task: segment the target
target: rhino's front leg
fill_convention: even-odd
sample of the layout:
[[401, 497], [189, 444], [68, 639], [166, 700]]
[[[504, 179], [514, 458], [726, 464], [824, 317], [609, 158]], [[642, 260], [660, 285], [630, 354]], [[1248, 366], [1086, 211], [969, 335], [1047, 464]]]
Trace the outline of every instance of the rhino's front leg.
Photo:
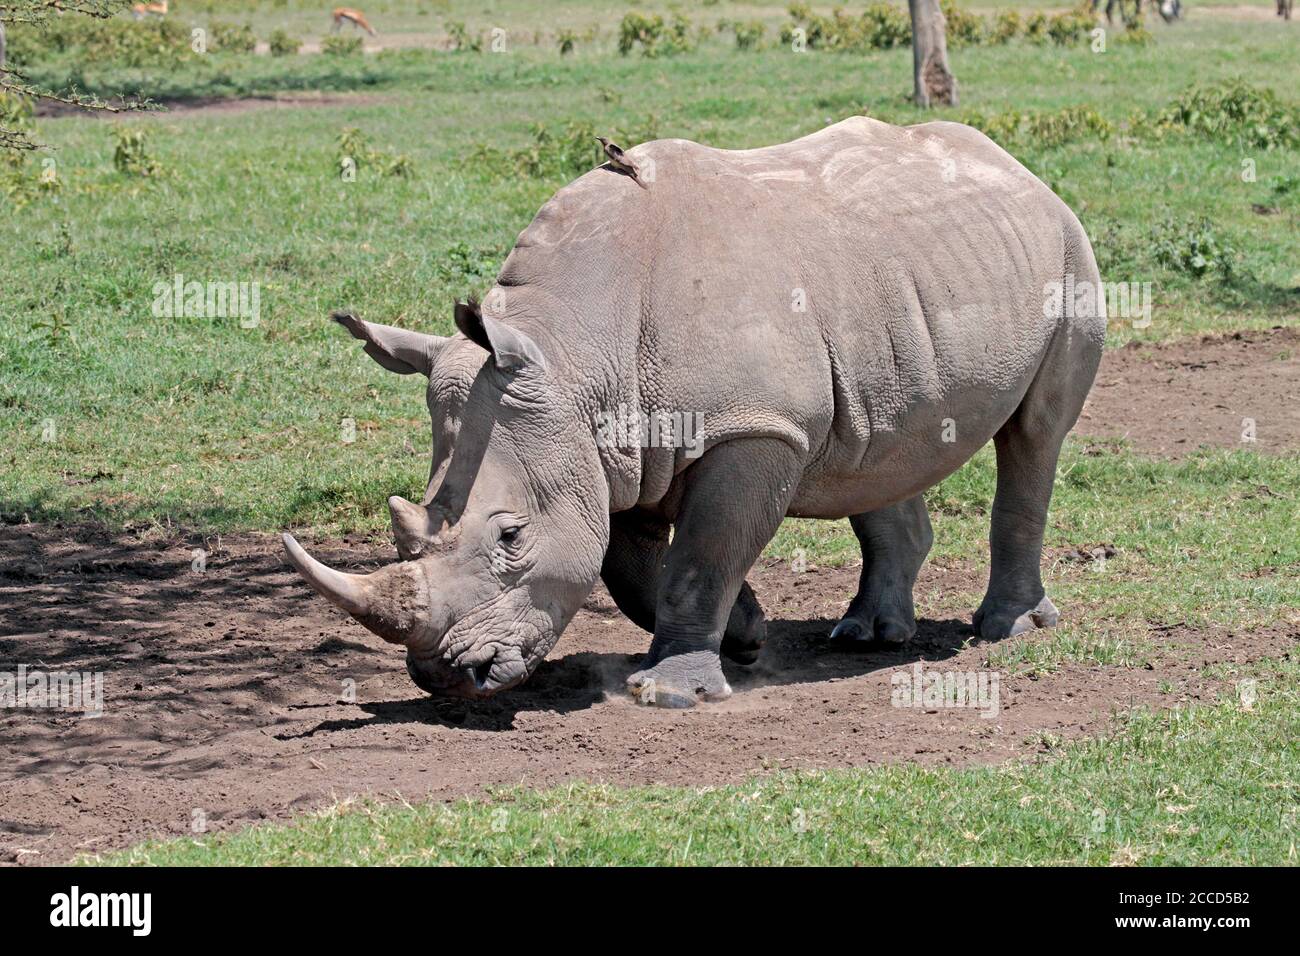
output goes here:
[[[656, 516], [634, 510], [612, 514], [610, 541], [601, 570], [602, 579], [619, 609], [636, 625], [650, 632], [655, 631], [655, 615], [661, 572], [665, 564], [669, 547], [669, 524]], [[745, 582], [730, 613], [721, 648], [722, 654], [740, 664], [751, 664], [756, 660], [766, 638], [766, 627], [763, 612], [751, 587]]]
[[846, 645], [878, 643], [901, 646], [915, 634], [917, 628], [913, 602], [913, 588], [918, 574], [933, 541], [933, 533], [923, 496], [919, 495], [888, 507], [850, 517], [850, 522], [861, 546], [863, 562], [859, 588], [844, 617], [831, 632], [831, 641]]
[[671, 707], [689, 707], [701, 699], [722, 700], [731, 692], [722, 671], [719, 656], [728, 622], [747, 572], [780, 525], [799, 479], [799, 463], [791, 447], [775, 439], [742, 439], [714, 447], [688, 471], [675, 534], [664, 560], [656, 603], [654, 639], [641, 669], [628, 678], [628, 686], [642, 703]]

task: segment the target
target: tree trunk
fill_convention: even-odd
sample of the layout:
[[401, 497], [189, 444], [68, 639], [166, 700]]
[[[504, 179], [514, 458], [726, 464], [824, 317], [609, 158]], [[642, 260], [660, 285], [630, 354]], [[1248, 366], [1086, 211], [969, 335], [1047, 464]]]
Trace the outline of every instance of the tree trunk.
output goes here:
[[6, 45], [5, 36], [5, 31], [3, 21], [0, 21], [0, 68], [5, 67], [5, 49]]
[[914, 62], [914, 81], [915, 99], [918, 105], [928, 108], [932, 105], [956, 105], [958, 100], [956, 79], [949, 68], [946, 47], [946, 21], [940, 9], [938, 0], [908, 0], [912, 26], [912, 42]]

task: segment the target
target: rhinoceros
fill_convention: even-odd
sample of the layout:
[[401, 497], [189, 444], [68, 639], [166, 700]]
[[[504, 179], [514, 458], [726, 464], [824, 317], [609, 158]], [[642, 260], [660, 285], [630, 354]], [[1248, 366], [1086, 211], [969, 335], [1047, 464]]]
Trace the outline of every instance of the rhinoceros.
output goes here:
[[[406, 646], [409, 676], [430, 693], [481, 699], [520, 684], [538, 667], [600, 577], [620, 610], [653, 636], [647, 655], [626, 683], [641, 701], [681, 707], [731, 694], [719, 657], [752, 664], [765, 640], [764, 615], [745, 577], [786, 516], [849, 520], [863, 552], [859, 590], [828, 638], [850, 645], [899, 645], [917, 630], [911, 589], [933, 539], [923, 494], [993, 439], [997, 465], [988, 589], [972, 623], [982, 639], [997, 639], [1056, 623], [1058, 614], [1040, 582], [1041, 548], [1059, 449], [1084, 404], [1101, 355], [1106, 318], [1093, 251], [1077, 217], [1052, 191], [982, 133], [958, 123], [934, 122], [903, 128], [859, 116], [782, 145], [733, 152], [674, 138], [644, 143], [626, 152], [641, 181], [606, 164], [558, 191], [521, 234], [484, 301], [455, 304], [456, 335], [442, 337], [335, 315], [375, 361], [392, 372], [427, 376], [433, 463], [422, 502], [388, 499], [399, 561], [364, 576], [329, 569], [285, 535], [288, 556], [313, 588], [385, 640]], [[635, 422], [695, 422], [691, 435], [669, 428], [664, 442]], [[610, 429], [622, 413], [635, 425]]]

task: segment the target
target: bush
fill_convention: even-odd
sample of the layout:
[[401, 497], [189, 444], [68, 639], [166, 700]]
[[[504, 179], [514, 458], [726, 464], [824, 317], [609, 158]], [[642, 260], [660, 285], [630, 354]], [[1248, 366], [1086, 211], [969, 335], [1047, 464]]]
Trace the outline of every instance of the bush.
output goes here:
[[741, 50], [750, 50], [760, 48], [767, 27], [759, 20], [748, 20], [741, 22], [732, 23], [737, 48]]
[[1062, 46], [1074, 45], [1088, 41], [1091, 31], [1097, 27], [1096, 15], [1092, 11], [1090, 3], [1086, 1], [1068, 11], [1054, 15], [1048, 20], [1047, 33], [1053, 42]]
[[559, 50], [561, 57], [574, 51], [578, 37], [577, 33], [570, 29], [564, 29], [559, 32], [558, 37]]
[[33, 66], [60, 55], [75, 55], [83, 64], [111, 63], [132, 67], [156, 66], [173, 67], [192, 57], [189, 31], [177, 21], [168, 19], [130, 20], [116, 18], [105, 20], [83, 17], [67, 17], [54, 20], [41, 27], [22, 23], [22, 29], [10, 31], [8, 54], [14, 66]]
[[909, 45], [911, 41], [911, 27], [909, 15], [900, 8], [880, 0], [874, 0], [856, 19], [837, 7], [828, 18], [814, 13], [806, 3], [792, 3], [787, 11], [793, 21], [783, 27], [781, 33], [782, 42], [787, 44], [793, 41], [796, 29], [803, 29], [808, 49], [825, 49], [852, 52], [873, 49], [887, 49]]
[[977, 15], [972, 14], [957, 6], [956, 0], [941, 0], [940, 6], [946, 22], [946, 38], [949, 45], [955, 47], [981, 44], [985, 35], [984, 21]]
[[997, 44], [1006, 43], [1025, 32], [1025, 25], [1019, 12], [1014, 10], [1010, 10], [998, 13], [988, 36], [989, 42]]
[[268, 41], [271, 55], [276, 57], [297, 55], [301, 47], [301, 40], [291, 36], [284, 29], [277, 29], [271, 35]]
[[153, 156], [149, 148], [149, 135], [143, 127], [119, 125], [114, 128], [115, 144], [113, 162], [117, 171], [125, 175], [150, 177], [158, 175], [161, 171], [161, 165]]
[[1208, 219], [1203, 218], [1180, 224], [1167, 219], [1153, 231], [1153, 252], [1157, 262], [1170, 269], [1199, 279], [1216, 276], [1226, 282], [1234, 277], [1235, 250], [1217, 235], [1213, 225]]
[[363, 50], [362, 39], [358, 36], [344, 36], [340, 34], [331, 34], [323, 39], [321, 45], [321, 52], [326, 55], [339, 56], [351, 56], [361, 54]]
[[1048, 35], [1049, 22], [1046, 14], [1041, 11], [1036, 11], [1027, 17], [1024, 24], [1023, 34], [1025, 38], [1031, 42], [1040, 43], [1046, 42]]
[[1209, 137], [1253, 147], [1269, 149], [1300, 144], [1300, 112], [1295, 105], [1282, 102], [1271, 89], [1252, 86], [1238, 79], [1188, 89], [1157, 117], [1157, 123], [1190, 131]]
[[449, 21], [446, 26], [452, 43], [451, 50], [459, 52], [482, 52], [482, 37], [470, 36], [464, 23], [456, 21]]
[[631, 11], [620, 21], [618, 48], [621, 55], [628, 55], [639, 43], [643, 55], [649, 57], [674, 54], [691, 50], [695, 44], [690, 35], [691, 22], [681, 13], [673, 13], [667, 24], [659, 14], [649, 15]]
[[907, 46], [911, 44], [911, 27], [910, 16], [903, 10], [890, 4], [877, 0], [868, 5], [861, 18], [865, 27], [863, 34], [866, 44], [872, 48], [885, 49]]
[[1105, 142], [1114, 132], [1114, 126], [1094, 109], [1087, 106], [1073, 106], [1054, 111], [1010, 111], [990, 116], [977, 113], [967, 113], [960, 120], [980, 130], [1000, 144], [1017, 143], [1047, 148], [1083, 139], [1097, 139]]
[[1116, 39], [1116, 43], [1124, 45], [1145, 46], [1154, 42], [1154, 37], [1145, 27], [1141, 18], [1137, 17], [1126, 20], [1124, 29]]
[[381, 176], [410, 177], [414, 175], [414, 164], [408, 155], [391, 153], [371, 146], [358, 127], [348, 127], [341, 130], [337, 140], [336, 168], [341, 172], [347, 168], [351, 160], [351, 168], [359, 174], [363, 168], [372, 169]]
[[208, 27], [209, 49], [214, 52], [253, 53], [256, 47], [256, 38], [249, 24], [237, 25], [212, 20]]

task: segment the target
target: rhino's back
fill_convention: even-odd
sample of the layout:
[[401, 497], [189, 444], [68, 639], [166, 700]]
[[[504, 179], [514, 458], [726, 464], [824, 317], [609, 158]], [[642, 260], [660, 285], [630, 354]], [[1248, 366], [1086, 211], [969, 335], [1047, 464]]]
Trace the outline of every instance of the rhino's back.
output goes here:
[[[647, 189], [609, 170], [595, 170], [559, 192], [523, 234], [505, 269], [515, 279], [581, 274], [589, 294], [617, 290], [597, 322], [608, 322], [615, 338], [637, 338], [641, 407], [701, 413], [710, 443], [748, 434], [779, 435], [804, 450], [816, 484], [829, 486], [864, 471], [947, 470], [947, 455], [959, 465], [1014, 408], [1039, 364], [1057, 325], [1043, 311], [1044, 286], [1063, 277], [1071, 237], [1083, 237], [1076, 219], [1050, 190], [988, 138], [968, 127], [943, 121], [903, 129], [859, 116], [790, 143], [750, 150], [720, 150], [681, 140], [654, 141], [628, 151], [647, 176]], [[955, 419], [960, 439], [936, 457], [934, 442], [948, 419]]]
[[[823, 249], [845, 239], [888, 228], [901, 216], [921, 217], [935, 223], [990, 205], [1060, 206], [1050, 190], [982, 133], [957, 123], [937, 122], [901, 128], [859, 115], [788, 143], [747, 150], [719, 149], [680, 139], [655, 140], [627, 150], [649, 182], [648, 189], [605, 167], [592, 170], [557, 192], [519, 236], [516, 251], [560, 255], [576, 261], [605, 248], [605, 259], [615, 258], [610, 243], [641, 262], [682, 249], [687, 237], [729, 246], [734, 240], [749, 237], [767, 243], [756, 251], [761, 259], [798, 240]], [[543, 256], [512, 256], [516, 261]]]
[[685, 377], [678, 390], [684, 402], [706, 400], [696, 389], [720, 390], [728, 406], [782, 403], [796, 415], [818, 414], [836, 405], [847, 441], [895, 429], [916, 403], [964, 400], [971, 393], [1014, 390], [1035, 367], [1055, 327], [1041, 308], [1045, 283], [1061, 278], [1072, 214], [1042, 183], [982, 134], [958, 124], [934, 123], [905, 129], [858, 117], [786, 145], [729, 152], [676, 141], [647, 144], [655, 163], [656, 213], [648, 221], [651, 303], [662, 365], [681, 368], [709, 355], [715, 372], [697, 385]]

